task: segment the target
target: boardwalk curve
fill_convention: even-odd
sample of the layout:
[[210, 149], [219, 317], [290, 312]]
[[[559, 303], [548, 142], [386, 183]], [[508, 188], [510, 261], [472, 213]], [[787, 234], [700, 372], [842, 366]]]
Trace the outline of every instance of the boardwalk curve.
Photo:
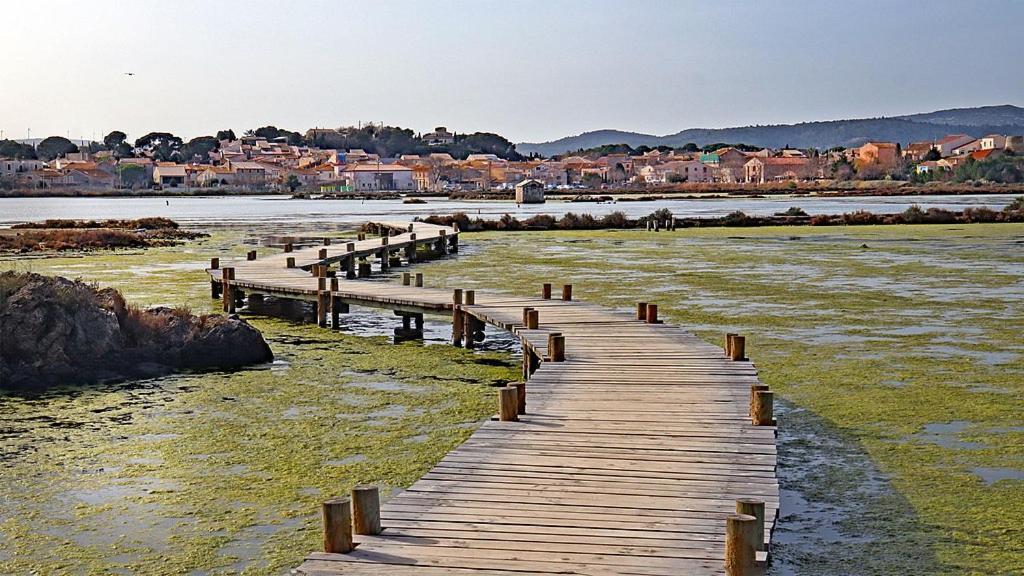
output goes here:
[[[391, 308], [400, 314], [440, 313], [453, 315], [453, 342], [469, 346], [485, 324], [513, 332], [523, 342], [526, 409], [515, 421], [490, 420], [413, 485], [380, 506], [381, 533], [354, 536], [355, 548], [347, 553], [313, 553], [293, 572], [307, 575], [354, 574], [377, 575], [540, 574], [635, 575], [726, 574], [726, 549], [733, 559], [728, 574], [752, 574], [761, 569], [767, 553], [757, 551], [758, 566], [736, 566], [737, 539], [726, 540], [727, 519], [738, 511], [738, 498], [764, 502], [763, 530], [752, 545], [766, 550], [778, 512], [775, 426], [751, 424], [752, 386], [761, 387], [753, 364], [745, 359], [733, 360], [683, 329], [649, 319], [642, 306], [635, 315], [571, 300], [571, 287], [564, 290], [565, 299], [453, 291], [377, 282], [319, 278], [321, 264], [339, 264], [339, 277], [356, 266], [354, 254], [386, 259], [397, 251], [417, 260], [416, 246], [436, 254], [457, 248], [458, 231], [424, 224], [382, 223], [379, 228], [392, 234], [383, 252], [380, 237], [338, 247], [318, 246], [234, 264], [232, 273], [218, 267], [209, 269], [214, 288], [223, 280], [225, 304], [239, 300], [234, 291], [319, 302], [321, 320], [336, 306], [350, 304]], [[295, 258], [295, 268], [286, 267], [286, 258]]]

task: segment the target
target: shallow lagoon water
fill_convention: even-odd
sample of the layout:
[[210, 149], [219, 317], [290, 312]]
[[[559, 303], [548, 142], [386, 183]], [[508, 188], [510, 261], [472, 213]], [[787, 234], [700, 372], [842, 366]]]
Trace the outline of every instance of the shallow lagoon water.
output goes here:
[[[1024, 225], [826, 229], [691, 230], [656, 234], [616, 231], [466, 235], [459, 257], [422, 266], [429, 284], [535, 293], [539, 282], [573, 282], [580, 298], [630, 310], [637, 300], [657, 300], [669, 321], [685, 323], [716, 344], [724, 331], [741, 331], [765, 381], [780, 393], [780, 475], [784, 505], [776, 539], [774, 574], [875, 574], [1013, 573], [1024, 567], [1021, 531], [1004, 510], [1015, 505], [1024, 487], [1024, 435], [1020, 420], [1024, 368], [1020, 346]], [[39, 398], [2, 398], [0, 513], [0, 572], [115, 573], [155, 572], [277, 574], [317, 546], [316, 503], [356, 483], [375, 482], [398, 490], [416, 478], [494, 410], [488, 384], [516, 378], [515, 359], [499, 337], [487, 340], [499, 353], [469, 354], [449, 347], [389, 344], [396, 317], [356, 310], [340, 332], [254, 317], [278, 355], [273, 364], [230, 374], [181, 375], [150, 381], [59, 392]], [[238, 232], [215, 231], [214, 238], [178, 248], [54, 260], [8, 259], [7, 266], [78, 275], [120, 288], [143, 304], [190, 304], [197, 311], [213, 309], [201, 266], [227, 248], [241, 255]], [[446, 341], [446, 323], [428, 318], [427, 344]], [[933, 346], [953, 346], [967, 354], [944, 354]], [[956, 297], [970, 286], [970, 301]], [[116, 268], [141, 271], [123, 277]], [[972, 423], [949, 431], [950, 422]]]

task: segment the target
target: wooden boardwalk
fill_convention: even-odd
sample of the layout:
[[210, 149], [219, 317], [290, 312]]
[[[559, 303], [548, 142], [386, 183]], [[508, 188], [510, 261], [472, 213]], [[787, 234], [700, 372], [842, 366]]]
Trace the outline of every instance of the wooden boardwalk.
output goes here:
[[[294, 573], [312, 575], [349, 574], [381, 575], [538, 574], [637, 575], [726, 574], [726, 518], [737, 512], [737, 499], [750, 498], [764, 502], [764, 527], [756, 546], [766, 549], [778, 512], [775, 426], [751, 424], [751, 386], [760, 385], [751, 362], [732, 359], [680, 328], [576, 301], [466, 292], [453, 298], [453, 291], [339, 279], [330, 301], [454, 315], [454, 340], [469, 343], [484, 323], [517, 333], [523, 344], [527, 410], [515, 421], [489, 420], [411, 487], [380, 506], [381, 533], [354, 536], [355, 549], [347, 553], [312, 553]], [[319, 281], [306, 270], [285, 268], [282, 258], [297, 257], [297, 267], [324, 263], [318, 247], [235, 264], [233, 285], [253, 293], [322, 300]], [[388, 240], [393, 247], [440, 237], [440, 229], [416, 223], [412, 240], [407, 232]], [[326, 254], [345, 269], [349, 245]], [[380, 238], [356, 243], [355, 252], [379, 250]], [[536, 309], [537, 328], [529, 329], [524, 308]], [[444, 230], [446, 242], [457, 242], [457, 230]], [[729, 574], [754, 574], [731, 566]], [[220, 270], [209, 270], [214, 281], [220, 280]], [[759, 567], [767, 553], [758, 551]]]

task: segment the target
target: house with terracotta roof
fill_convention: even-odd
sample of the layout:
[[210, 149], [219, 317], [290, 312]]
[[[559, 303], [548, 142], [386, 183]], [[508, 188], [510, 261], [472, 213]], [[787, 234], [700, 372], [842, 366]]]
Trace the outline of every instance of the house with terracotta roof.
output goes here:
[[996, 158], [1003, 154], [1002, 149], [990, 148], [989, 148], [972, 151], [969, 155], [970, 158], [976, 161], [983, 161]]
[[748, 183], [756, 183], [761, 184], [774, 181], [796, 180], [813, 178], [818, 176], [817, 163], [808, 158], [760, 157], [753, 157], [744, 164], [744, 181]]
[[171, 188], [190, 185], [185, 165], [181, 165], [173, 163], [157, 163], [153, 171], [153, 183], [159, 186]]
[[960, 147], [974, 140], [974, 138], [965, 134], [958, 134], [956, 135], [949, 135], [941, 139], [935, 143], [935, 147], [939, 152], [942, 157], [953, 156], [953, 149]]
[[907, 161], [915, 162], [923, 160], [931, 150], [935, 148], [934, 142], [928, 141], [922, 141], [918, 142], [912, 142], [906, 147], [902, 149], [902, 155]]
[[375, 191], [380, 190], [416, 190], [417, 185], [413, 177], [413, 169], [397, 164], [370, 163], [368, 164], [346, 165], [339, 175], [344, 179], [348, 180], [355, 190]]
[[883, 172], [893, 171], [896, 167], [900, 157], [899, 148], [896, 143], [886, 142], [868, 142], [856, 149], [856, 155], [854, 163], [858, 170], [868, 169], [872, 169]]
[[975, 139], [962, 145], [956, 147], [952, 149], [952, 156], [961, 156], [981, 149], [981, 139]]

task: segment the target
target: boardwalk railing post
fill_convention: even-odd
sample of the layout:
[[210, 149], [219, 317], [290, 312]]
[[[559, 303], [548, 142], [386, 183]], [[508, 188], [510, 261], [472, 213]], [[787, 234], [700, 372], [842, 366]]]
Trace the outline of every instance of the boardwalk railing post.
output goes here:
[[756, 391], [765, 391], [769, 390], [769, 386], [762, 384], [754, 384], [750, 386], [749, 410], [749, 414], [751, 418], [753, 418], [755, 409], [754, 410]]
[[542, 299], [548, 300], [551, 299], [552, 289], [552, 285], [549, 283], [542, 283]]
[[527, 318], [526, 325], [527, 329], [536, 330], [539, 326], [539, 310], [531, 308], [527, 314]]
[[757, 525], [756, 517], [743, 514], [732, 514], [726, 518], [725, 567], [726, 576], [754, 576], [756, 568], [756, 542], [758, 538], [756, 533]]
[[247, 260], [250, 261], [255, 261], [257, 258], [257, 254], [255, 250], [252, 250], [247, 252]]
[[323, 291], [327, 290], [327, 278], [322, 276], [317, 278], [318, 284], [318, 291]]
[[220, 262], [218, 257], [212, 257], [210, 260], [210, 269], [219, 269], [219, 262]]
[[233, 286], [234, 274], [234, 267], [225, 267], [222, 271], [222, 291], [223, 311], [227, 313], [235, 314], [236, 306], [235, 287]]
[[730, 358], [733, 356], [731, 352], [733, 344], [733, 338], [738, 334], [732, 333], [727, 333], [725, 336], [725, 342], [724, 351], [726, 356]]
[[325, 248], [323, 248], [318, 251], [318, 259], [323, 260], [328, 258], [328, 250]]
[[520, 416], [526, 414], [526, 382], [517, 382], [508, 385], [509, 387], [513, 387], [516, 389], [517, 397], [517, 412]]
[[322, 507], [323, 541], [324, 551], [328, 553], [347, 553], [353, 550], [351, 513], [350, 500], [346, 498], [335, 498], [323, 502]]
[[528, 319], [529, 311], [534, 309], [530, 307], [523, 307], [522, 312], [522, 324], [524, 327], [528, 326]]
[[285, 253], [289, 253], [293, 251], [293, 244], [291, 243], [286, 243], [284, 246], [284, 251]]
[[353, 533], [360, 535], [375, 535], [381, 533], [381, 526], [379, 496], [379, 489], [374, 486], [357, 486], [352, 489], [351, 496]]
[[295, 267], [296, 262], [294, 257], [287, 257], [286, 262], [286, 267], [289, 268], [295, 268], [296, 266]]
[[752, 498], [741, 498], [736, 500], [736, 513], [755, 517], [757, 519], [755, 531], [756, 538], [755, 547], [756, 552], [765, 550], [764, 528], [765, 520], [765, 504], [763, 500]]
[[[211, 276], [211, 299], [217, 299], [221, 297], [221, 290], [222, 282], [217, 280], [213, 280]], [[213, 257], [210, 261], [210, 269], [213, 270], [219, 269], [219, 258]]]
[[548, 341], [548, 353], [549, 361], [556, 362], [561, 362], [565, 360], [564, 342], [565, 342], [564, 336], [560, 333], [554, 332], [549, 334]]
[[465, 290], [464, 295], [464, 303], [467, 305], [475, 305], [475, 290]]
[[402, 285], [405, 286], [410, 286], [411, 284], [411, 273], [409, 272], [403, 272], [402, 275]]
[[337, 277], [334, 277], [330, 278], [330, 289], [333, 293], [339, 290], [339, 280]]
[[658, 324], [658, 307], [656, 304], [652, 304], [648, 303], [646, 307], [646, 317], [645, 321], [649, 324]]
[[331, 245], [331, 238], [326, 237], [322, 239], [322, 243], [324, 246], [328, 246]]
[[499, 389], [499, 421], [518, 421], [518, 407], [517, 388], [510, 386]]
[[773, 417], [773, 393], [765, 390], [756, 390], [752, 392], [753, 394], [751, 412], [752, 424], [756, 426], [770, 426], [775, 424]]
[[462, 341], [464, 329], [463, 325], [464, 319], [463, 314], [460, 308], [462, 303], [463, 297], [462, 289], [453, 289], [453, 305], [452, 328], [452, 343], [456, 346], [462, 346]]
[[637, 319], [642, 321], [646, 321], [647, 313], [647, 302], [637, 302], [636, 315]]
[[418, 287], [423, 287], [423, 282], [424, 276], [423, 278], [423, 273], [416, 273], [415, 276], [415, 286]]
[[739, 361], [746, 360], [745, 353], [745, 336], [733, 335], [732, 344], [729, 351], [730, 353], [730, 359], [734, 361]]
[[572, 301], [572, 284], [565, 284], [562, 288], [562, 301]]

